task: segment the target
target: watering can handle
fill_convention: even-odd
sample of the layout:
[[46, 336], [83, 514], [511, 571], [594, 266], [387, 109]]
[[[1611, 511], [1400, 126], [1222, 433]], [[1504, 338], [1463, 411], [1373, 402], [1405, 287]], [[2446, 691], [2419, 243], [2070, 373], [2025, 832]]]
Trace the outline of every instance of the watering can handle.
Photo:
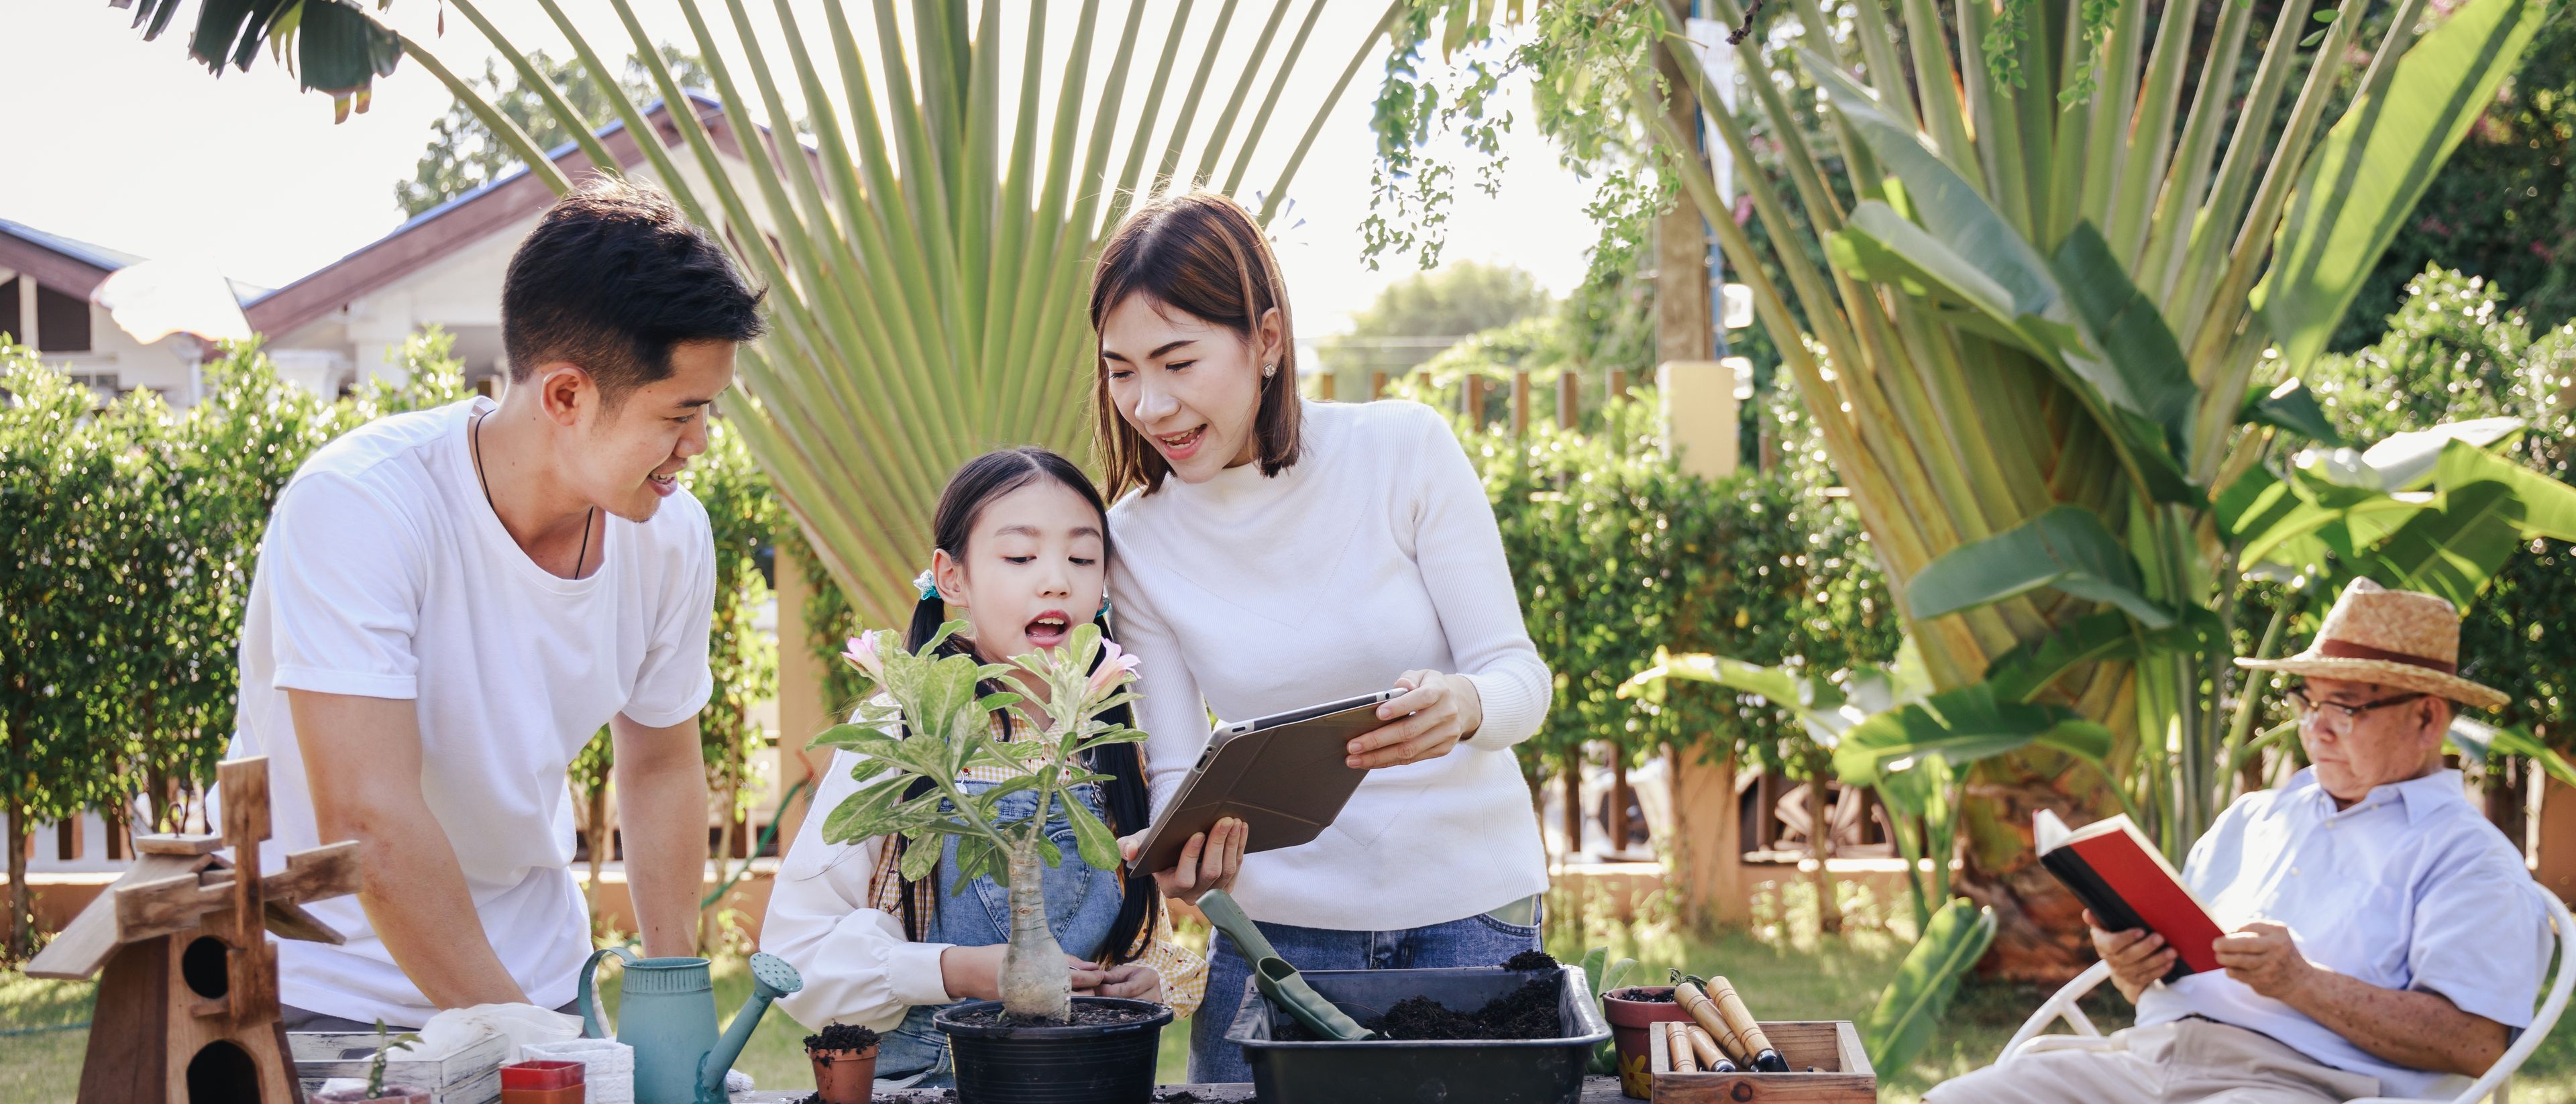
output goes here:
[[587, 959], [579, 974], [576, 1003], [583, 1020], [585, 1038], [610, 1038], [600, 1016], [595, 989], [595, 970], [602, 960], [613, 953], [630, 966], [640, 957], [625, 946], [612, 946], [597, 950]]

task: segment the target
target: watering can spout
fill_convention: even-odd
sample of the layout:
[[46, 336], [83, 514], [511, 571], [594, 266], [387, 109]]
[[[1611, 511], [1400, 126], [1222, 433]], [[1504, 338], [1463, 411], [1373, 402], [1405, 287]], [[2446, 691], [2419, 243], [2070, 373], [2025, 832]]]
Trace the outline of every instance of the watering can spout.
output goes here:
[[724, 1084], [725, 1076], [745, 1046], [761, 1018], [775, 999], [802, 990], [801, 975], [785, 961], [767, 953], [755, 953], [748, 959], [755, 987], [716, 1045], [701, 1058], [697, 1099], [704, 1104], [724, 1104], [728, 1099]]

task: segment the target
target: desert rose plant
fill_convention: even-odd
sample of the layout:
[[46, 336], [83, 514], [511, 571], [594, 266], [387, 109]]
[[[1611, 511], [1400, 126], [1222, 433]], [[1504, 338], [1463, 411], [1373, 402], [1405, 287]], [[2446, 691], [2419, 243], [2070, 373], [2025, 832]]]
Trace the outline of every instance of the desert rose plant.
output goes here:
[[[1082, 861], [1098, 869], [1114, 869], [1121, 860], [1115, 836], [1081, 801], [1061, 800], [1070, 786], [1109, 779], [1084, 766], [1093, 748], [1145, 739], [1140, 730], [1100, 719], [1103, 713], [1135, 698], [1126, 690], [1137, 662], [1090, 624], [1077, 627], [1068, 646], [990, 664], [939, 649], [967, 624], [956, 620], [914, 652], [905, 652], [895, 631], [881, 630], [852, 638], [844, 657], [881, 690], [860, 707], [853, 721], [822, 733], [813, 746], [847, 749], [860, 759], [853, 774], [867, 784], [829, 812], [822, 832], [826, 842], [845, 843], [877, 836], [901, 837], [907, 844], [900, 872], [909, 881], [929, 876], [952, 836], [959, 840], [953, 878], [987, 875], [1010, 890], [1011, 934], [999, 983], [1004, 1012], [1016, 1023], [1070, 1023], [1072, 975], [1047, 921], [1040, 872], [1065, 860], [1044, 829], [1058, 806], [1072, 826]], [[995, 813], [1002, 797], [1024, 791], [1036, 793], [1036, 810], [1024, 820], [1000, 822]], [[970, 768], [1003, 767], [1010, 780], [974, 794], [957, 782]], [[1011, 716], [1013, 739], [997, 739], [992, 717], [998, 711]], [[1030, 701], [1009, 684], [1044, 686], [1045, 701]]]

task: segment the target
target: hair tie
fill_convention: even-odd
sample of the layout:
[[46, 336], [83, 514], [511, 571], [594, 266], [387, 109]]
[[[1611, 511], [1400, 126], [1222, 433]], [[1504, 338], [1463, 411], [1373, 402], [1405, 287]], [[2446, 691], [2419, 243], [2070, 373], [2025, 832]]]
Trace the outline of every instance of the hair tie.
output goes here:
[[1095, 619], [1103, 619], [1109, 616], [1112, 608], [1112, 600], [1104, 595], [1104, 599], [1095, 615]]
[[922, 602], [938, 600], [940, 596], [932, 571], [924, 570], [913, 581]]

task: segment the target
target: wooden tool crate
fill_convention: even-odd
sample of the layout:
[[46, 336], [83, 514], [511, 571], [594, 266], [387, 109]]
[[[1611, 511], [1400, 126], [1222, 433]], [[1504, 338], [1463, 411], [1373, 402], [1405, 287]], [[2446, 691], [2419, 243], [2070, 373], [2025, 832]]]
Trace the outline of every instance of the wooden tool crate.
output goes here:
[[1793, 1104], [1873, 1104], [1877, 1097], [1877, 1080], [1853, 1025], [1847, 1021], [1762, 1022], [1763, 1031], [1794, 1072], [1674, 1073], [1666, 1036], [1661, 1032], [1650, 1032], [1653, 1104], [1750, 1104], [1755, 1101]]

